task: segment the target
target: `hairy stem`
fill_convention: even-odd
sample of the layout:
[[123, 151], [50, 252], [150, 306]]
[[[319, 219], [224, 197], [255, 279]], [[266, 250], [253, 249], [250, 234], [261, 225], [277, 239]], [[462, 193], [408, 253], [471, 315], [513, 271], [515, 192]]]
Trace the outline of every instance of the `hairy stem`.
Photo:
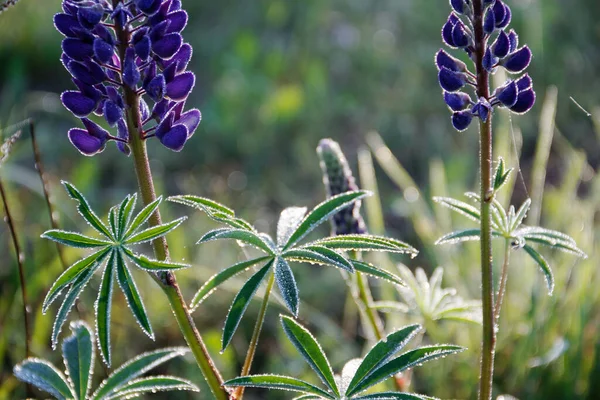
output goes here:
[[[156, 275], [151, 274], [166, 295], [183, 336], [191, 350], [202, 373], [215, 398], [219, 400], [226, 400], [230, 397], [226, 389], [222, 386], [223, 380], [212, 359], [196, 327], [180, 289], [175, 276], [172, 272], [162, 272]], [[143, 204], [147, 205], [157, 199], [145, 143], [142, 137], [143, 128], [139, 110], [140, 98], [136, 91], [124, 85], [125, 101], [128, 107], [126, 113], [130, 147]], [[119, 42], [119, 54], [122, 66], [131, 32], [116, 25], [115, 29]], [[155, 255], [158, 259], [163, 260], [169, 259], [169, 252], [166, 237], [161, 237], [152, 242]], [[161, 218], [158, 208], [148, 219], [151, 226], [161, 225]]]
[[24, 270], [24, 254], [21, 249], [18, 239], [16, 229], [8, 203], [7, 196], [1, 180], [0, 181], [0, 195], [4, 208], [7, 223], [12, 240], [13, 245], [16, 256], [17, 263], [21, 288], [22, 301], [25, 336], [25, 345], [26, 357], [30, 357], [30, 342], [31, 334], [28, 315], [29, 306]]
[[[479, 400], [490, 400], [492, 396], [492, 386], [496, 336], [494, 317], [493, 268], [492, 256], [491, 225], [491, 204], [493, 199], [492, 180], [492, 122], [491, 113], [486, 121], [480, 121], [480, 151], [479, 155], [481, 191], [481, 236], [480, 240], [481, 250], [482, 304], [483, 312], [482, 349], [480, 371]], [[483, 7], [482, 0], [473, 0], [474, 14], [473, 23], [475, 39], [475, 55], [477, 78], [477, 97], [489, 99], [489, 74], [483, 66], [483, 58], [487, 42], [487, 38], [483, 30]]]
[[[245, 360], [241, 371], [240, 376], [246, 376], [249, 374], [256, 350], [267, 310], [270, 295], [275, 281], [275, 274], [271, 273], [263, 299], [256, 323], [253, 332]], [[240, 386], [234, 392], [232, 398], [238, 400], [243, 399], [244, 387]]]
[[496, 324], [498, 324], [500, 313], [505, 292], [507, 283], [509, 262], [510, 262], [510, 253], [511, 249], [510, 240], [506, 238], [505, 243], [504, 259], [502, 267], [501, 276], [498, 292], [495, 303], [494, 308], [494, 320]]

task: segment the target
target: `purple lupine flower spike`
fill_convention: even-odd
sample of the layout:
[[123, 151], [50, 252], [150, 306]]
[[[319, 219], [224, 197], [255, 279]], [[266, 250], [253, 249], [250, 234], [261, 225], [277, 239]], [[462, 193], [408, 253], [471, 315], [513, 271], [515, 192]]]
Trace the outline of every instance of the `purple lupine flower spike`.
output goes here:
[[[128, 143], [132, 134], [127, 127], [136, 125], [135, 116], [143, 123], [138, 132], [142, 139], [157, 137], [162, 144], [175, 151], [180, 151], [197, 128], [201, 120], [201, 113], [198, 109], [184, 110], [185, 102], [195, 84], [195, 75], [186, 69], [192, 55], [192, 47], [183, 41], [181, 33], [187, 24], [188, 14], [182, 9], [180, 0], [121, 0], [117, 1], [97, 0], [62, 0], [63, 12], [54, 16], [54, 23], [57, 30], [65, 36], [62, 45], [61, 61], [72, 76], [77, 89], [65, 91], [60, 97], [66, 108], [81, 120], [86, 129], [74, 128], [69, 131], [69, 138], [75, 147], [84, 154], [92, 155], [102, 151], [109, 140], [116, 141], [118, 149], [129, 155]], [[102, 116], [108, 125], [116, 131], [115, 137], [88, 118], [92, 114]], [[135, 122], [130, 125], [127, 121], [132, 118]], [[125, 98], [133, 104], [125, 104]], [[138, 97], [134, 103], [132, 96]]]
[[[465, 131], [475, 117], [487, 122], [495, 106], [504, 107], [517, 114], [522, 114], [532, 109], [536, 98], [529, 75], [525, 74], [516, 79], [508, 81], [494, 90], [492, 95], [487, 98], [475, 96], [476, 102], [472, 101], [470, 96], [462, 91], [465, 87], [471, 87], [478, 93], [478, 76], [468, 70], [467, 65], [440, 49], [434, 58], [438, 71], [438, 79], [443, 91], [444, 101], [452, 112], [452, 124], [457, 131]], [[502, 0], [482, 0], [483, 26], [485, 45], [483, 49], [482, 67], [492, 75], [500, 66], [512, 74], [522, 73], [529, 65], [533, 56], [528, 46], [518, 47], [518, 36], [514, 30], [506, 30], [513, 16], [510, 7]], [[447, 46], [454, 49], [463, 49], [469, 58], [474, 59], [475, 49], [473, 33], [471, 29], [474, 25], [474, 2], [470, 0], [449, 0], [452, 10], [442, 29], [442, 39]]]

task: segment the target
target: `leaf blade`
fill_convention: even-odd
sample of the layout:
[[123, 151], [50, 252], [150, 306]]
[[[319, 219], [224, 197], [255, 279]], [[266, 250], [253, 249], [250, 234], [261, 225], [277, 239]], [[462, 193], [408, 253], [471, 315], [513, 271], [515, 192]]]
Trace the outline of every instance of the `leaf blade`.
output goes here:
[[522, 247], [536, 263], [540, 268], [545, 278], [548, 290], [549, 295], [552, 295], [554, 288], [554, 277], [551, 269], [548, 263], [543, 256], [530, 246], [526, 244]]
[[189, 264], [179, 263], [175, 263], [170, 261], [158, 260], [149, 258], [144, 255], [138, 255], [134, 254], [131, 250], [126, 248], [122, 248], [122, 250], [132, 262], [133, 262], [141, 269], [153, 272], [160, 271], [171, 271], [188, 268], [192, 265]]
[[111, 242], [90, 237], [76, 232], [72, 232], [61, 230], [50, 230], [45, 232], [40, 236], [43, 238], [48, 239], [66, 246], [81, 248], [95, 248], [103, 246], [111, 245]]
[[83, 195], [75, 186], [70, 183], [66, 181], [61, 181], [67, 192], [71, 198], [79, 202], [78, 209], [80, 214], [95, 230], [109, 238], [114, 240], [115, 239], [112, 234], [108, 228], [93, 211], [90, 206], [86, 199]]
[[114, 288], [114, 283], [116, 267], [116, 252], [113, 251], [103, 275], [102, 280], [97, 299], [95, 303], [96, 323], [96, 337], [101, 356], [107, 366], [111, 365], [110, 333], [111, 329], [110, 323], [111, 319], [112, 300]]
[[158, 198], [147, 205], [136, 215], [123, 236], [124, 238], [128, 238], [132, 234], [143, 224], [144, 224], [157, 209], [162, 201], [162, 196], [159, 196]]
[[235, 386], [252, 387], [270, 389], [279, 389], [304, 393], [312, 394], [334, 400], [333, 396], [321, 389], [307, 382], [288, 376], [264, 374], [266, 375], [259, 375], [245, 376], [232, 379], [225, 382], [223, 386]]
[[458, 213], [474, 221], [480, 221], [480, 217], [481, 218], [479, 209], [469, 204], [453, 198], [443, 197], [439, 197], [435, 196], [437, 197], [433, 197], [433, 201]]
[[298, 313], [299, 297], [297, 285], [292, 271], [288, 263], [282, 257], [277, 257], [275, 261], [275, 280], [288, 310], [296, 317]]
[[350, 234], [348, 235], [341, 235], [324, 238], [311, 243], [310, 245], [315, 244], [338, 250], [350, 251], [354, 250], [359, 251], [382, 251], [396, 253], [407, 253], [413, 255], [417, 255], [418, 251], [413, 247], [401, 241], [394, 239], [381, 236], [364, 234]]
[[121, 398], [126, 399], [146, 393], [155, 393], [159, 391], [173, 391], [177, 390], [199, 392], [198, 387], [188, 380], [173, 376], [162, 375], [158, 376], [144, 377], [130, 381], [107, 399], [114, 399]]
[[21, 381], [32, 384], [41, 390], [50, 394], [61, 400], [73, 398], [74, 396], [66, 378], [57, 368], [45, 360], [36, 358], [29, 358], [24, 361], [16, 365], [13, 370], [14, 375]]
[[301, 248], [293, 248], [283, 253], [282, 257], [288, 261], [307, 262], [334, 266], [352, 273], [354, 272], [354, 268], [351, 262], [347, 258], [335, 251], [323, 246], [313, 245], [315, 246], [304, 246]]
[[272, 255], [275, 255], [275, 250], [258, 234], [252, 231], [248, 231], [243, 229], [227, 228], [220, 228], [207, 232], [196, 244], [206, 243], [205, 242], [222, 239], [232, 239], [244, 242], [260, 249]]
[[352, 263], [356, 271], [373, 276], [377, 278], [383, 279], [391, 283], [401, 286], [405, 285], [403, 281], [397, 276], [373, 265], [368, 263], [356, 260], [351, 260]]
[[78, 321], [71, 324], [72, 335], [64, 340], [62, 348], [63, 356], [70, 380], [72, 383], [76, 398], [85, 399], [89, 390], [94, 363], [94, 356], [92, 336], [90, 328], [82, 321]]
[[149, 242], [166, 235], [167, 234], [178, 227], [181, 223], [187, 219], [187, 217], [183, 217], [173, 221], [156, 226], [150, 227], [131, 236], [126, 239], [125, 244], [139, 244]]

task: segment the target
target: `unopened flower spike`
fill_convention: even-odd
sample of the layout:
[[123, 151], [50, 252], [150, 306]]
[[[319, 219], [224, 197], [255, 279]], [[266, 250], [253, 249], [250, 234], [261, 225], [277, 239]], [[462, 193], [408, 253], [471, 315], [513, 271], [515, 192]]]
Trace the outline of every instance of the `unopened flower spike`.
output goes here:
[[[441, 49], [435, 56], [435, 61], [438, 71], [438, 81], [443, 90], [444, 101], [452, 112], [452, 124], [456, 130], [462, 131], [468, 128], [473, 118], [479, 118], [486, 122], [495, 107], [504, 107], [519, 115], [525, 113], [533, 107], [536, 97], [530, 77], [526, 74], [510, 80], [494, 90], [492, 95], [487, 98], [475, 96], [476, 102], [471, 100], [471, 96], [463, 91], [469, 86], [476, 94], [478, 90], [478, 76], [469, 70], [466, 64]], [[518, 34], [513, 30], [507, 30], [512, 17], [511, 8], [502, 0], [483, 0], [481, 4], [483, 11], [484, 46], [482, 50], [482, 66], [488, 73], [494, 74], [500, 66], [512, 75], [524, 72], [531, 62], [532, 54], [528, 46], [518, 47]], [[442, 29], [442, 41], [450, 48], [464, 50], [468, 57], [475, 63], [475, 38], [472, 30], [475, 4], [472, 0], [449, 0], [452, 11]]]
[[[55, 15], [54, 20], [56, 29], [65, 36], [63, 40], [61, 61], [72, 76], [76, 89], [65, 91], [61, 97], [63, 105], [83, 122], [86, 129], [75, 128], [70, 131], [68, 137], [79, 151], [89, 156], [102, 151], [108, 141], [116, 141], [118, 149], [129, 155], [128, 144], [134, 132], [128, 132], [128, 127], [141, 123], [135, 134], [144, 139], [156, 136], [163, 145], [175, 151], [180, 151], [200, 123], [200, 112], [195, 109], [184, 112], [182, 107], [195, 84], [195, 75], [186, 69], [192, 54], [192, 47], [183, 41], [181, 31], [185, 28], [188, 18], [187, 13], [182, 9], [180, 0], [141, 0], [125, 1], [89, 0], [83, 1], [63, 0], [63, 12]], [[104, 117], [108, 126], [115, 130], [114, 136], [96, 124], [91, 128], [90, 114]], [[150, 111], [158, 107], [162, 112], [150, 115]], [[159, 125], [166, 117], [172, 124]]]

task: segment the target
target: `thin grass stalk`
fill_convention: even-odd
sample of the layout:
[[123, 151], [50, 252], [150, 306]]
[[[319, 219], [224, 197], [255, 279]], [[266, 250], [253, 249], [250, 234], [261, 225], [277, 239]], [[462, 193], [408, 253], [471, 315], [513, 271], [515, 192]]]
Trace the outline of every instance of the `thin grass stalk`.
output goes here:
[[[253, 360], [255, 355], [267, 310], [270, 296], [275, 280], [275, 274], [271, 273], [261, 305], [251, 339], [243, 366], [241, 371], [240, 376], [247, 376], [250, 372]], [[243, 399], [244, 387], [240, 386], [232, 393], [232, 399], [239, 400]]]
[[[492, 161], [493, 157], [492, 124], [492, 118], [491, 113], [486, 121], [480, 120], [480, 150], [479, 154], [481, 209], [481, 235], [480, 239], [481, 251], [482, 302], [483, 314], [482, 349], [480, 371], [479, 400], [490, 400], [492, 396], [492, 386], [496, 338], [494, 314], [493, 269], [491, 233], [491, 204], [494, 196], [492, 188]], [[482, 0], [473, 0], [474, 11], [473, 24], [474, 29], [477, 85], [477, 97], [489, 99], [490, 95], [489, 84], [489, 74], [483, 66], [483, 59], [486, 39], [483, 27], [483, 8]]]

